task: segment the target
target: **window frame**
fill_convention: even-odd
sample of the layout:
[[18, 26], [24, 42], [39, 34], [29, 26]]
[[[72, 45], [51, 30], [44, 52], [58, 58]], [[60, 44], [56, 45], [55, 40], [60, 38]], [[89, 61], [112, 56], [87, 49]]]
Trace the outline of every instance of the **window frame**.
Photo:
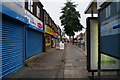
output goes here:
[[118, 1], [117, 4], [117, 13], [120, 13], [120, 9], [119, 4], [120, 6], [120, 1]]
[[49, 24], [49, 17], [47, 13], [45, 13], [45, 24]]
[[36, 9], [36, 15], [39, 19], [40, 18], [41, 10], [39, 6], [37, 4]]
[[33, 13], [33, 0], [28, 0], [28, 10]]
[[111, 6], [110, 4], [107, 8], [106, 6], [106, 17], [105, 15], [106, 19], [110, 17], [111, 15]]

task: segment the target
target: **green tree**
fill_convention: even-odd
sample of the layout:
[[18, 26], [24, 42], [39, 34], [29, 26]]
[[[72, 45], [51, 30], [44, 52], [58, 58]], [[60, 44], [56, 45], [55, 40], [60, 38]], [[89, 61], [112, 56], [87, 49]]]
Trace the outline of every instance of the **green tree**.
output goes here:
[[64, 2], [65, 6], [61, 9], [62, 11], [61, 10], [62, 16], [60, 16], [61, 24], [63, 27], [64, 25], [64, 30], [66, 34], [70, 37], [73, 36], [74, 39], [75, 32], [77, 32], [81, 30], [82, 30], [83, 26], [81, 24], [79, 19], [81, 18], [79, 13], [80, 12], [76, 10], [76, 6], [78, 5], [74, 4], [74, 2], [72, 2], [69, 0], [65, 3]]

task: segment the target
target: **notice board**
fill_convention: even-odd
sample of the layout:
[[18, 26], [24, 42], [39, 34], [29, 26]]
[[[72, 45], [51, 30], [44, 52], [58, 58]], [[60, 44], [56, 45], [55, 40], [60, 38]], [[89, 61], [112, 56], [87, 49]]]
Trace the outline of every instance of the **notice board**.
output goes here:
[[99, 40], [101, 37], [99, 35], [98, 19], [99, 18], [93, 17], [95, 18], [91, 17], [88, 17], [87, 20], [87, 69], [89, 72], [93, 72], [98, 71], [98, 54], [102, 55], [101, 56], [101, 61], [100, 59], [101, 66], [101, 70], [105, 71], [108, 70], [119, 70], [120, 68], [120, 60], [110, 56], [103, 53], [102, 53], [98, 50], [101, 44], [99, 44]]
[[100, 52], [102, 53], [118, 59], [120, 59], [120, 1], [118, 2], [111, 2], [110, 4], [103, 8], [99, 10], [99, 17], [98, 15], [99, 19], [100, 35]]

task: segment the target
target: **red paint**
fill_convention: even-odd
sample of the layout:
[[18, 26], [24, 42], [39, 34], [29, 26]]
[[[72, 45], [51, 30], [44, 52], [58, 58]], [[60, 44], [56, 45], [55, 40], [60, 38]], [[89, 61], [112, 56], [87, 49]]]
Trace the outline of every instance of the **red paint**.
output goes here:
[[55, 31], [53, 32], [54, 36], [58, 37], [58, 35]]
[[41, 23], [37, 23], [37, 25], [41, 30], [43, 27]]

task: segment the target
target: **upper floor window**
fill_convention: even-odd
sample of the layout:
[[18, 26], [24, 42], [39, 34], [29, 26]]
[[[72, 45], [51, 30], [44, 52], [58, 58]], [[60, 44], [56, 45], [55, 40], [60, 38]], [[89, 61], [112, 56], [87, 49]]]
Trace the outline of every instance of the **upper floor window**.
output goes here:
[[40, 9], [37, 5], [37, 17], [40, 18]]
[[48, 24], [48, 21], [49, 19], [47, 14], [46, 19], [46, 24]]
[[109, 13], [111, 12], [110, 9], [110, 4], [106, 9], [106, 18], [109, 18], [111, 14]]
[[52, 22], [50, 17], [49, 21], [49, 25], [52, 26]]
[[28, 0], [28, 11], [29, 9], [32, 13], [33, 11], [33, 0]]
[[48, 16], [46, 12], [44, 14], [44, 18], [45, 24], [48, 24]]

